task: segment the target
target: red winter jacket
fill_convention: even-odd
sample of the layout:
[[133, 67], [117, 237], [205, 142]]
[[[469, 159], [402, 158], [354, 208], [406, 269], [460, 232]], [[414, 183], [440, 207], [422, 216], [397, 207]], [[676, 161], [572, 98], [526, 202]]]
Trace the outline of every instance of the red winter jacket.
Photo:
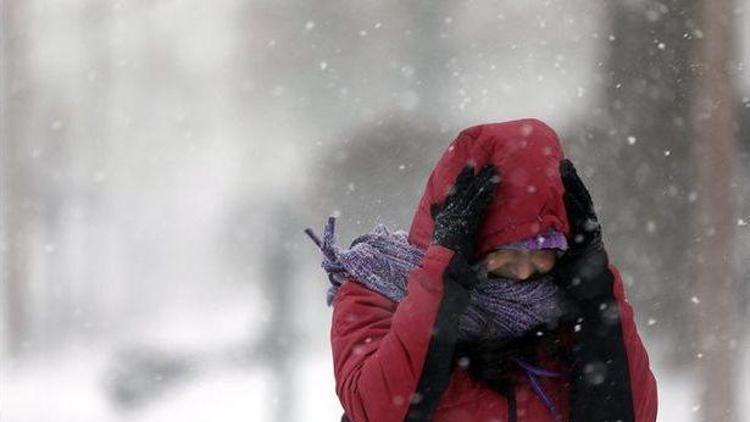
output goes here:
[[[444, 201], [447, 190], [467, 161], [473, 160], [477, 169], [489, 161], [499, 168], [501, 182], [480, 229], [474, 256], [481, 256], [496, 245], [521, 240], [552, 226], [570, 235], [562, 194], [564, 190], [558, 168], [563, 153], [557, 134], [548, 126], [535, 118], [476, 126], [463, 130], [445, 152], [430, 175], [411, 224], [408, 241], [427, 250], [422, 263], [409, 273], [406, 297], [398, 304], [349, 278], [339, 290], [334, 302], [331, 336], [337, 392], [348, 419], [357, 422], [385, 422], [411, 420], [452, 421], [553, 421], [552, 416], [525, 377], [518, 376], [511, 395], [502, 395], [471, 377], [466, 370], [451, 363], [452, 343], [455, 339], [456, 320], [450, 316], [467, 303], [467, 292], [452, 277], [466, 265], [461, 256], [442, 246], [431, 244], [433, 221], [429, 212], [431, 204]], [[610, 347], [623, 349], [621, 362], [608, 363], [619, 365], [629, 386], [626, 407], [636, 422], [655, 421], [657, 408], [656, 381], [650, 369], [648, 356], [636, 329], [632, 308], [626, 299], [619, 271], [610, 263], [610, 271], [614, 274], [613, 300], [617, 305], [620, 326]], [[542, 386], [568, 421], [570, 413], [571, 383], [560, 378], [541, 378]], [[553, 359], [541, 356], [540, 365], [550, 369], [563, 369]]]

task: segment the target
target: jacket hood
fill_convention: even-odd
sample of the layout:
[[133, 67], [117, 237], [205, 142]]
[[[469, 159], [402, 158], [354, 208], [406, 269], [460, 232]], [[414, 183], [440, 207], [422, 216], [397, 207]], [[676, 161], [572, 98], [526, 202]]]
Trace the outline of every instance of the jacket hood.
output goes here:
[[487, 163], [493, 163], [497, 168], [501, 179], [492, 202], [486, 210], [475, 244], [475, 257], [480, 258], [496, 246], [525, 239], [553, 227], [569, 237], [569, 226], [563, 199], [564, 188], [559, 171], [559, 163], [564, 157], [559, 138], [552, 128], [538, 119], [529, 118], [505, 122], [484, 124], [463, 129], [448, 147], [431, 172], [411, 223], [408, 241], [425, 250], [431, 242], [434, 224], [430, 211], [431, 204], [443, 202], [449, 189], [464, 166], [471, 162], [477, 170]]

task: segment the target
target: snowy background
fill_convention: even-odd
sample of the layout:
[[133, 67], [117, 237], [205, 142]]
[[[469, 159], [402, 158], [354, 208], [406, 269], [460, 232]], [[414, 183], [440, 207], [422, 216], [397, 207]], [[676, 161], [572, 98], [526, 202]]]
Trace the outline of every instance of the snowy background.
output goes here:
[[[348, 2], [339, 0], [163, 0], [141, 1], [69, 0], [1, 0], [2, 254], [0, 384], [0, 418], [3, 422], [92, 421], [333, 421], [340, 417], [328, 340], [331, 310], [325, 306], [326, 279], [317, 249], [302, 231], [309, 226], [320, 232], [328, 214], [339, 215], [337, 240], [342, 247], [378, 222], [406, 229], [429, 171], [445, 147], [464, 126], [537, 116], [559, 132], [567, 154], [580, 165], [598, 208], [612, 258], [622, 270], [659, 386], [659, 421], [710, 421], [711, 406], [723, 406], [722, 420], [750, 421], [750, 353], [748, 313], [750, 258], [750, 98], [749, 2], [629, 0], [610, 5], [592, 0], [501, 0]], [[701, 151], [696, 128], [712, 120], [698, 111], [718, 74], [731, 82], [731, 93], [707, 103], [729, 113], [730, 146], [719, 166], [733, 171], [701, 178]], [[704, 186], [723, 186], [718, 224], [696, 223]], [[726, 248], [718, 260], [728, 279], [701, 276], [705, 238], [722, 240]], [[703, 46], [729, 51], [726, 66], [700, 72]], [[706, 402], [705, 390], [729, 391], [727, 402]], [[717, 16], [730, 42], [708, 29]]]

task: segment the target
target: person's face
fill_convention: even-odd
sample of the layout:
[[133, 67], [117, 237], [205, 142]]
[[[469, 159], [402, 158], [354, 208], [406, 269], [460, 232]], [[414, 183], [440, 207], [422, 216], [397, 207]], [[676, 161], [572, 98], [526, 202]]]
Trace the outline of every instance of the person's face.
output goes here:
[[483, 259], [483, 263], [486, 267], [488, 272], [500, 277], [522, 280], [542, 275], [550, 271], [553, 267], [556, 261], [557, 256], [554, 250], [550, 249], [543, 249], [539, 250], [499, 250], [488, 253]]

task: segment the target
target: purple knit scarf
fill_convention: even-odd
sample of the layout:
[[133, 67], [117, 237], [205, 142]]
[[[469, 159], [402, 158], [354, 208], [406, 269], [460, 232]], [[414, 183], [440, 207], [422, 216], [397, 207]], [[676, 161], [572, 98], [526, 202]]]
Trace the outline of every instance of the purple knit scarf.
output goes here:
[[[321, 266], [328, 273], [331, 284], [328, 290], [327, 302], [330, 307], [341, 284], [349, 277], [395, 302], [399, 302], [406, 296], [408, 272], [419, 265], [426, 251], [408, 243], [406, 234], [403, 230], [391, 231], [379, 223], [371, 232], [355, 238], [348, 250], [341, 250], [334, 242], [335, 218], [330, 216], [321, 241], [310, 228], [305, 231], [320, 248], [324, 256]], [[546, 275], [522, 282], [498, 277], [489, 278], [479, 265], [477, 272], [481, 280], [470, 293], [470, 304], [459, 320], [459, 341], [469, 341], [481, 338], [494, 338], [501, 340], [519, 337], [535, 326], [555, 321], [560, 316], [559, 297], [560, 292], [551, 275]]]
[[[400, 302], [407, 293], [408, 272], [419, 265], [426, 251], [408, 243], [406, 232], [402, 230], [390, 231], [380, 223], [369, 233], [357, 237], [347, 250], [341, 250], [334, 242], [335, 217], [329, 217], [321, 241], [309, 227], [304, 231], [319, 247], [324, 256], [321, 266], [327, 273], [331, 284], [327, 293], [327, 304], [331, 306], [339, 288], [348, 277], [395, 302]], [[495, 277], [489, 278], [481, 265], [475, 268], [481, 280], [470, 293], [470, 303], [458, 321], [459, 341], [470, 341], [482, 338], [493, 338], [504, 340], [519, 337], [538, 325], [556, 321], [562, 313], [559, 304], [560, 292], [551, 274], [521, 282], [510, 279]], [[558, 232], [550, 231], [542, 235], [498, 247], [497, 249], [531, 249], [552, 248], [563, 250], [567, 248], [564, 236]], [[520, 359], [514, 359], [527, 375], [535, 391], [557, 420], [561, 415], [551, 399], [545, 394], [538, 381], [537, 376], [558, 377], [559, 373], [532, 366]]]

